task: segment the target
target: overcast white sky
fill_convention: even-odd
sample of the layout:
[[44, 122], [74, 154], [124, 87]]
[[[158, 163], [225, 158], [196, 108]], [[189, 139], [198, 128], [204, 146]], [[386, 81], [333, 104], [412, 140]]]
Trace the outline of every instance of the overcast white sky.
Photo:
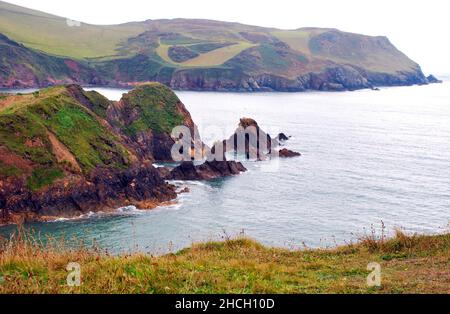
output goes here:
[[421, 65], [426, 73], [450, 73], [450, 42], [448, 34], [450, 30], [450, 1], [446, 0], [325, 0], [218, 0], [159, 0], [155, 1], [135, 0], [84, 0], [68, 1], [46, 0], [6, 0], [12, 3], [92, 24], [113, 24], [151, 19], [174, 18], [200, 18], [239, 22], [247, 24], [288, 29], [293, 29], [306, 26], [338, 28], [345, 31], [374, 35], [387, 35], [397, 47]]

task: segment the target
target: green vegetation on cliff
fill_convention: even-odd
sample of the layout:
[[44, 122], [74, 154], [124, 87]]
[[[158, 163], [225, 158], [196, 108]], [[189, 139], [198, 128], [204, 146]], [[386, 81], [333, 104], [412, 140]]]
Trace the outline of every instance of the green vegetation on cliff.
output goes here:
[[[21, 166], [24, 173], [28, 173], [28, 185], [30, 189], [35, 190], [53, 183], [53, 181], [64, 176], [64, 171], [67, 167], [67, 162], [73, 157], [83, 172], [87, 174], [97, 167], [107, 167], [122, 168], [128, 166], [128, 150], [119, 142], [119, 138], [106, 128], [100, 121], [98, 116], [83, 105], [71, 93], [69, 87], [53, 87], [35, 93], [23, 95], [12, 95], [0, 101], [0, 131], [0, 148], [7, 150], [8, 154], [0, 165], [1, 173], [5, 175], [19, 173]], [[92, 100], [91, 105], [99, 115], [105, 116], [106, 104], [105, 99], [94, 92], [85, 93]], [[14, 162], [14, 159], [21, 160], [12, 165], [6, 165], [8, 157], [10, 162]], [[67, 155], [65, 160], [58, 160], [58, 155], [62, 156]], [[76, 91], [83, 93], [79, 87], [75, 87]]]
[[166, 133], [170, 134], [173, 128], [183, 124], [183, 115], [177, 110], [177, 106], [180, 102], [179, 98], [167, 87], [158, 83], [147, 83], [136, 88], [127, 94], [125, 94], [122, 100], [134, 109], [138, 111], [139, 118], [135, 120], [125, 128], [126, 133], [134, 135], [134, 134], [151, 129], [155, 134]]
[[[64, 249], [64, 244], [47, 244], [24, 237], [14, 241], [6, 241], [0, 251], [0, 275], [4, 276], [0, 287], [0, 293], [81, 293], [85, 294], [102, 293], [238, 293], [443, 293], [448, 293], [450, 273], [450, 235], [428, 236], [407, 236], [399, 232], [393, 240], [364, 239], [361, 243], [327, 250], [311, 250], [293, 251], [265, 247], [253, 241], [246, 239], [200, 244], [173, 254], [160, 257], [151, 257], [144, 254], [113, 256], [82, 248]], [[68, 287], [66, 283], [68, 263], [80, 263], [82, 283], [80, 287]], [[368, 264], [374, 262], [381, 264], [381, 287], [367, 287]]]
[[[55, 86], [27, 94], [5, 95], [0, 100], [0, 225], [13, 222], [47, 220], [51, 217], [76, 217], [91, 211], [106, 211], [132, 205], [142, 209], [148, 209], [177, 198], [175, 188], [164, 180], [152, 163], [158, 160], [169, 160], [173, 139], [169, 136], [173, 126], [183, 124], [194, 125], [189, 114], [174, 93], [168, 88], [158, 83], [143, 85], [127, 94], [118, 102], [110, 101], [95, 91], [85, 91], [78, 85]], [[140, 137], [128, 136], [133, 132]], [[155, 132], [160, 136], [155, 141]]]
[[[125, 94], [120, 102], [113, 102], [94, 91], [85, 91], [79, 86], [73, 85], [50, 87], [30, 94], [4, 95], [0, 100], [0, 183], [9, 177], [20, 178], [26, 181], [26, 187], [32, 191], [36, 191], [53, 184], [58, 179], [83, 176], [88, 177], [96, 168], [106, 168], [112, 170], [126, 170], [137, 160], [136, 151], [149, 153], [145, 158], [152, 160], [157, 154], [170, 155], [171, 140], [170, 135], [174, 127], [185, 124], [194, 125], [189, 114], [171, 89], [159, 83], [146, 83]], [[144, 132], [147, 142], [141, 143], [135, 138], [127, 138]], [[158, 141], [162, 147], [152, 145], [153, 135], [163, 135]]]

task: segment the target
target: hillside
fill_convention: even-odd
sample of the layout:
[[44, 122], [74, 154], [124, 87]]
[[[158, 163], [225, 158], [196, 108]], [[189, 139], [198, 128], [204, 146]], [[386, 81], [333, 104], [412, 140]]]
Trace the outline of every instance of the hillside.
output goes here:
[[[135, 97], [140, 97], [142, 110], [134, 114], [136, 128], [130, 128], [133, 134], [127, 135], [114, 128], [122, 123], [121, 117], [132, 119], [129, 115], [119, 115], [115, 108], [122, 107], [121, 103], [111, 102], [96, 92], [87, 92], [76, 85], [51, 87], [34, 93], [21, 95], [0, 94], [0, 222], [13, 222], [18, 219], [35, 220], [45, 220], [49, 217], [73, 217], [90, 211], [113, 210], [121, 206], [132, 204], [142, 208], [151, 208], [176, 197], [174, 186], [167, 185], [159, 173], [152, 165], [159, 155], [167, 155], [174, 141], [167, 133], [176, 125], [192, 121], [187, 111], [178, 112], [176, 108], [185, 108], [170, 89], [156, 83], [141, 86], [124, 97], [129, 101], [136, 103]], [[150, 111], [149, 106], [158, 106], [159, 114], [150, 117], [144, 113]], [[146, 138], [147, 142], [155, 145], [140, 145], [138, 138]]]
[[21, 44], [15, 43], [0, 33], [0, 59], [2, 62], [0, 65], [0, 86], [13, 88], [18, 87], [23, 87], [44, 86], [75, 83], [86, 84], [102, 84], [102, 81], [96, 76], [95, 71], [84, 62], [77, 61], [67, 58], [56, 57], [28, 48]]
[[[0, 272], [3, 276], [3, 281], [0, 285], [0, 293], [54, 294], [63, 293], [92, 294], [149, 294], [256, 293], [333, 293], [344, 294], [357, 293], [384, 294], [439, 293], [444, 294], [449, 292], [450, 279], [449, 256], [450, 235], [430, 236], [407, 236], [399, 232], [393, 240], [364, 239], [360, 243], [328, 250], [313, 250], [291, 251], [266, 247], [247, 239], [232, 240], [220, 243], [210, 243], [195, 245], [178, 253], [160, 257], [153, 257], [143, 254], [115, 256], [83, 248], [67, 250], [60, 244], [44, 244], [29, 237], [20, 237], [18, 241], [0, 241]], [[66, 266], [75, 261], [81, 265], [81, 287], [68, 287]], [[372, 261], [381, 265], [381, 287], [367, 287], [367, 278], [370, 272], [366, 268]]]
[[[428, 83], [419, 66], [394, 47], [386, 37], [374, 37], [342, 32], [335, 29], [303, 28], [295, 30], [283, 30], [216, 21], [180, 19], [168, 20], [152, 20], [117, 25], [101, 26], [75, 22], [59, 17], [0, 2], [0, 32], [13, 41], [23, 45], [33, 51], [76, 60], [92, 70], [95, 78], [81, 76], [78, 83], [118, 86], [134, 85], [138, 82], [157, 81], [176, 89], [207, 90], [261, 91], [270, 90], [284, 91], [323, 90], [350, 90], [385, 85], [407, 85]], [[17, 80], [24, 86], [47, 86], [51, 81], [34, 80], [28, 82], [16, 73], [12, 57], [7, 56], [2, 59], [2, 67], [6, 68], [4, 77], [17, 75]], [[11, 87], [11, 79], [5, 78], [0, 86]], [[56, 69], [61, 76], [69, 76], [64, 69]], [[29, 63], [36, 67], [42, 61], [34, 60]]]

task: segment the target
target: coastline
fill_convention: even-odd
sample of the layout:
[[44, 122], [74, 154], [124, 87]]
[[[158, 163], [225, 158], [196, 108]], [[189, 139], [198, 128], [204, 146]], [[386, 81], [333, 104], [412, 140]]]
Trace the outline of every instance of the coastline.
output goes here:
[[[423, 83], [401, 84], [379, 85], [368, 87], [363, 87], [351, 89], [332, 89], [328, 90], [316, 89], [301, 89], [279, 90], [263, 89], [257, 90], [235, 89], [223, 89], [193, 88], [194, 89], [186, 88], [178, 88], [169, 86], [174, 92], [190, 92], [207, 93], [214, 92], [235, 94], [255, 94], [288, 93], [309, 93], [313, 92], [334, 93], [350, 92], [354, 91], [369, 90], [376, 91], [380, 88], [400, 87], [423, 86], [442, 83], [441, 81], [436, 83]], [[4, 86], [0, 86], [0, 93], [7, 93], [15, 90], [27, 93], [42, 89], [63, 85], [80, 84], [83, 88], [88, 89], [102, 88], [105, 89], [122, 89], [130, 91], [134, 88], [143, 84], [155, 82], [153, 81], [149, 81], [132, 85], [126, 84], [115, 84], [97, 85], [85, 84], [78, 82], [72, 82], [50, 85], [27, 85], [10, 87]], [[443, 82], [448, 80], [444, 78]]]
[[93, 216], [100, 217], [104, 217], [119, 216], [128, 213], [133, 213], [146, 212], [161, 208], [162, 208], [179, 204], [176, 200], [168, 201], [149, 200], [135, 203], [129, 203], [116, 207], [104, 207], [100, 210], [92, 211], [73, 216], [64, 215], [52, 216], [44, 216], [37, 214], [34, 215], [29, 213], [9, 215], [9, 221], [0, 221], [0, 228], [8, 226], [20, 226], [26, 223], [38, 222], [39, 223], [49, 223], [69, 221], [78, 221], [92, 218]]

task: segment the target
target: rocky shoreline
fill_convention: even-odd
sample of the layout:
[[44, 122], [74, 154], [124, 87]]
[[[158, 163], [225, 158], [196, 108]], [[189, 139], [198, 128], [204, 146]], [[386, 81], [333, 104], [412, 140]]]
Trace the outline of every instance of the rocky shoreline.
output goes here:
[[[318, 91], [328, 91], [332, 92], [343, 91], [352, 91], [366, 89], [375, 89], [381, 87], [388, 87], [422, 85], [432, 84], [442, 82], [431, 75], [427, 78], [420, 69], [410, 72], [401, 72], [394, 74], [372, 72], [368, 72], [360, 68], [348, 65], [344, 66], [331, 67], [322, 72], [313, 72], [290, 79], [283, 77], [270, 74], [264, 74], [255, 76], [241, 75], [232, 80], [227, 80], [220, 77], [211, 78], [209, 74], [198, 70], [196, 71], [183, 70], [176, 72], [170, 81], [161, 81], [175, 90], [190, 91], [209, 91], [232, 92], [295, 92]], [[119, 87], [124, 87], [129, 84], [120, 83], [115, 83]]]
[[[254, 119], [242, 118], [234, 134], [227, 140], [217, 143], [211, 149], [195, 136], [199, 132], [187, 109], [170, 89], [158, 82], [140, 86], [124, 95], [120, 101], [114, 102], [93, 91], [87, 92], [77, 85], [52, 87], [29, 94], [3, 95], [0, 101], [0, 224], [18, 223], [26, 221], [46, 221], [61, 218], [75, 218], [91, 212], [102, 212], [111, 213], [122, 207], [134, 206], [138, 209], [147, 210], [175, 201], [180, 192], [168, 180], [210, 180], [237, 175], [247, 170], [241, 162], [224, 158], [226, 153], [243, 154], [246, 160], [261, 160], [274, 157], [297, 157], [301, 154], [283, 149], [278, 152], [279, 142], [290, 139], [284, 133], [272, 138], [260, 128]], [[181, 151], [187, 152], [184, 161], [173, 167], [154, 167], [157, 162], [175, 162], [172, 151], [175, 144], [181, 145]], [[183, 125], [192, 137], [174, 135], [172, 129]], [[243, 147], [236, 146], [236, 137], [242, 137]], [[219, 155], [215, 155], [222, 144], [224, 149]], [[247, 135], [254, 137], [255, 141], [249, 140]]]
[[[229, 80], [221, 78], [209, 78], [207, 73], [199, 76], [195, 71], [183, 70], [176, 72], [170, 80], [155, 77], [148, 82], [159, 82], [176, 91], [221, 92], [304, 92], [313, 91], [336, 92], [370, 89], [374, 90], [384, 87], [394, 87], [435, 84], [443, 82], [433, 75], [425, 76], [421, 71], [392, 74], [380, 73], [368, 73], [360, 69], [350, 66], [331, 68], [319, 73], [309, 73], [293, 79], [267, 74], [255, 76], [242, 75], [233, 80]], [[22, 79], [12, 80], [5, 82], [0, 82], [0, 89], [44, 88], [64, 84], [77, 84], [89, 87], [122, 88], [129, 89], [148, 83], [142, 82], [112, 81], [99, 78], [97, 74], [92, 74], [93, 80], [73, 77], [62, 80], [45, 81], [41, 82], [33, 79], [26, 81]]]

